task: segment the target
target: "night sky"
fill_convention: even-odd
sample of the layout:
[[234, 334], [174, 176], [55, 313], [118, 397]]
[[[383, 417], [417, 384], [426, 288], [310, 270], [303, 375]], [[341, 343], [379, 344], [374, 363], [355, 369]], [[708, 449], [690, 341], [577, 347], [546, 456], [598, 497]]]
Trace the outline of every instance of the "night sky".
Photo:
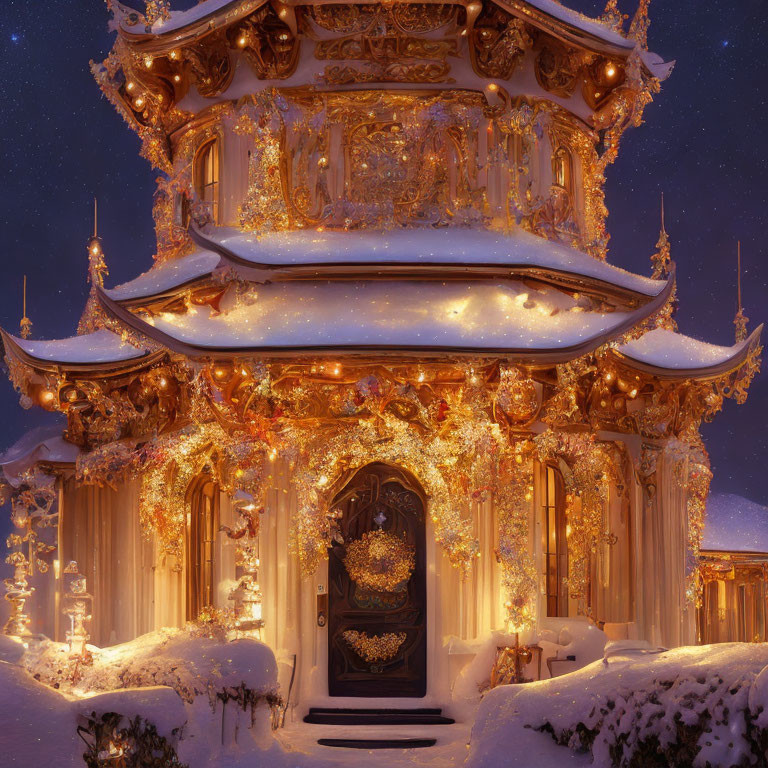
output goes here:
[[[741, 239], [745, 270], [744, 305], [752, 326], [768, 319], [768, 271], [765, 240], [768, 229], [768, 59], [765, 55], [768, 23], [763, 0], [653, 0], [650, 46], [667, 60], [678, 60], [672, 75], [645, 114], [646, 124], [625, 134], [618, 161], [608, 169], [607, 197], [611, 263], [648, 275], [659, 226], [659, 195], [665, 193], [667, 226], [678, 268], [681, 331], [713, 343], [732, 344], [735, 297], [736, 240]], [[102, 60], [110, 49], [112, 36], [107, 29], [108, 16], [103, 0], [3, 0], [0, 18], [0, 88], [2, 155], [0, 159], [3, 278], [0, 282], [0, 325], [16, 333], [21, 312], [22, 275], [28, 273], [28, 309], [34, 337], [55, 338], [73, 334], [87, 295], [85, 244], [92, 225], [92, 197], [99, 197], [99, 228], [111, 273], [107, 285], [126, 281], [150, 267], [154, 244], [150, 201], [156, 174], [138, 154], [139, 141], [100, 93], [89, 72], [89, 59]], [[723, 413], [704, 430], [715, 474], [712, 490], [737, 493], [768, 505], [768, 472], [764, 471], [768, 434], [768, 374], [762, 374], [753, 384], [746, 406], [727, 402]], [[1, 449], [11, 444], [27, 429], [52, 419], [39, 409], [23, 412], [5, 374], [0, 377]], [[594, 16], [603, 9], [600, 0], [570, 0], [571, 6]], [[621, 10], [631, 14], [635, 5], [624, 2]]]

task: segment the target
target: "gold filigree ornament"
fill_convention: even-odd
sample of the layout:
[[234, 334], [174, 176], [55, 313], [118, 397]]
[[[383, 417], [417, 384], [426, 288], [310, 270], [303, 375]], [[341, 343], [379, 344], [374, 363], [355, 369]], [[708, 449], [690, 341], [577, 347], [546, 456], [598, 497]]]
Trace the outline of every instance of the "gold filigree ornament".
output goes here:
[[382, 592], [403, 592], [415, 566], [415, 548], [402, 537], [382, 530], [368, 531], [360, 538], [348, 545], [346, 555], [343, 562], [351, 579], [361, 588]]
[[365, 632], [349, 630], [343, 633], [344, 639], [357, 655], [367, 662], [387, 661], [396, 655], [405, 641], [407, 636], [405, 632], [397, 633], [385, 633], [381, 635], [369, 635]]

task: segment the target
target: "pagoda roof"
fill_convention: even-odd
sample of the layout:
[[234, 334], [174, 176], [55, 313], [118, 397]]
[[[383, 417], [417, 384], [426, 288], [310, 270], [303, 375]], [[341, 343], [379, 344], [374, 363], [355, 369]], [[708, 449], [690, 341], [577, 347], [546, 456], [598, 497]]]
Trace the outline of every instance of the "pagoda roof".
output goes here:
[[[205, 0], [190, 9], [172, 11], [166, 20], [158, 19], [149, 29], [140, 23], [140, 14], [113, 1], [121, 35], [143, 50], [154, 52], [184, 44], [213, 31], [238, 22], [265, 4], [267, 0]], [[637, 41], [622, 34], [605, 21], [587, 16], [567, 7], [556, 0], [495, 0], [497, 4], [513, 15], [568, 42], [593, 50], [625, 57], [636, 47]], [[350, 0], [315, 0], [314, 4], [348, 4]], [[289, 7], [307, 4], [302, 0], [286, 0], [285, 5]], [[361, 4], [371, 3], [377, 0], [361, 0]]]
[[6, 353], [13, 353], [22, 361], [44, 369], [75, 367], [95, 368], [99, 370], [109, 370], [115, 368], [133, 367], [139, 361], [143, 362], [153, 360], [156, 355], [152, 354], [149, 349], [132, 345], [125, 341], [118, 335], [106, 329], [100, 329], [95, 332], [61, 339], [45, 340], [21, 339], [1, 330]]
[[0, 467], [6, 479], [14, 485], [18, 477], [31, 466], [40, 462], [59, 466], [64, 465], [73, 465], [81, 451], [79, 447], [63, 439], [62, 433], [67, 425], [57, 418], [54, 423], [34, 428], [25, 433], [10, 447], [0, 455]]
[[169, 293], [195, 281], [210, 277], [218, 269], [233, 265], [244, 278], [257, 282], [320, 278], [359, 279], [374, 277], [490, 278], [529, 277], [554, 283], [576, 290], [590, 290], [608, 294], [618, 294], [636, 304], [658, 296], [668, 283], [631, 273], [570, 247], [549, 241], [519, 229], [507, 235], [487, 231], [455, 228], [353, 232], [302, 230], [256, 234], [228, 228], [213, 228], [207, 233], [189, 230], [201, 251], [157, 265], [136, 279], [106, 291], [106, 295], [115, 301], [132, 303]]
[[612, 353], [631, 368], [663, 378], [704, 378], [721, 375], [740, 366], [759, 345], [763, 326], [759, 325], [746, 340], [731, 346], [721, 346], [707, 343], [676, 332], [661, 328], [650, 331], [639, 338], [613, 348]]
[[151, 297], [175, 291], [202, 278], [211, 276], [221, 262], [221, 254], [208, 250], [200, 250], [185, 256], [156, 263], [152, 268], [132, 280], [105, 291], [113, 300], [122, 301]]
[[134, 313], [104, 293], [100, 294], [106, 309], [123, 322], [172, 350], [193, 357], [217, 357], [249, 352], [278, 356], [308, 352], [362, 352], [423, 353], [427, 351], [457, 353], [494, 353], [524, 361], [559, 362], [583, 354], [637, 325], [664, 305], [671, 293], [674, 281], [667, 282], [663, 291], [637, 309], [625, 311], [594, 311], [590, 303], [551, 286], [520, 280], [375, 280], [304, 280], [252, 284], [237, 300], [225, 298], [218, 306], [190, 305], [185, 312]]

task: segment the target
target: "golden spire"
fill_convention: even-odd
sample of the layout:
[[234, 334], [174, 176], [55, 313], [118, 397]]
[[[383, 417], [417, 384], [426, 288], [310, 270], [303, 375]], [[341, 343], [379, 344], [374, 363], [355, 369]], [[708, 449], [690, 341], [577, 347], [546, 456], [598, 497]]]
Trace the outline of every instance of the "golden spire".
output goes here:
[[659, 238], [656, 245], [656, 252], [651, 256], [651, 260], [653, 267], [652, 277], [655, 279], [660, 279], [669, 275], [672, 266], [670, 242], [665, 227], [664, 199], [662, 191], [661, 198], [661, 224]]
[[94, 229], [92, 237], [88, 240], [88, 257], [89, 261], [88, 280], [95, 286], [103, 287], [104, 276], [108, 274], [108, 269], [104, 257], [101, 240], [98, 235], [97, 228], [97, 222], [98, 212], [97, 201], [94, 197]]
[[634, 38], [641, 48], [647, 49], [647, 37], [650, 21], [648, 11], [651, 0], [639, 0], [638, 7], [630, 24], [628, 38]]
[[23, 281], [23, 315], [20, 321], [20, 335], [22, 339], [26, 339], [30, 336], [32, 325], [32, 321], [27, 316], [26, 294], [27, 282], [27, 276], [24, 274]]
[[734, 318], [735, 334], [735, 341], [738, 343], [745, 341], [747, 337], [747, 327], [749, 319], [743, 312], [741, 289], [741, 262], [740, 241], [737, 241], [737, 311]]

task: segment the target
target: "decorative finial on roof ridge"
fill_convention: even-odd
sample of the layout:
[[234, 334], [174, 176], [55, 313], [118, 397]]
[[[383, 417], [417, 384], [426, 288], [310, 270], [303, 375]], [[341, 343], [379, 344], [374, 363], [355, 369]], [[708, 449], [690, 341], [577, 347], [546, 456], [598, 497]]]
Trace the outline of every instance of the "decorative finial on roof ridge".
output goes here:
[[145, 0], [145, 22], [147, 27], [147, 31], [151, 31], [151, 28], [158, 22], [166, 22], [170, 17], [170, 0]]
[[749, 319], [743, 312], [741, 289], [741, 260], [740, 239], [737, 243], [737, 311], [734, 318], [735, 334], [735, 340], [737, 344], [746, 341], [748, 335], [747, 330]]
[[603, 13], [600, 17], [600, 21], [607, 25], [615, 31], [622, 33], [624, 23], [628, 16], [621, 13], [618, 4], [618, 0], [608, 0]]
[[26, 273], [23, 277], [23, 315], [20, 321], [20, 337], [23, 339], [28, 339], [31, 333], [32, 321], [27, 316], [26, 294], [27, 282]]
[[102, 243], [97, 231], [98, 218], [98, 210], [96, 197], [94, 199], [94, 225], [93, 234], [88, 243], [88, 258], [89, 262], [88, 275], [88, 279], [94, 286], [103, 287], [104, 276], [109, 274], [103, 252]]
[[672, 267], [671, 251], [671, 247], [669, 238], [665, 228], [665, 221], [664, 198], [662, 191], [661, 196], [661, 222], [659, 238], [656, 245], [656, 251], [651, 257], [653, 268], [652, 278], [656, 279], [660, 279], [669, 275]]
[[649, 11], [650, 0], [639, 0], [638, 7], [630, 24], [628, 37], [635, 39], [639, 46], [647, 50], [648, 44], [647, 40], [649, 24], [650, 24]]
[[[671, 248], [670, 241], [665, 228], [665, 220], [664, 197], [662, 191], [661, 198], [661, 217], [659, 238], [656, 245], [656, 252], [650, 257], [653, 267], [652, 278], [657, 279], [668, 279], [673, 272], [674, 263], [671, 257]], [[677, 308], [677, 289], [675, 285], [668, 301], [656, 317], [656, 327], [676, 331], [677, 325], [674, 318]]]

